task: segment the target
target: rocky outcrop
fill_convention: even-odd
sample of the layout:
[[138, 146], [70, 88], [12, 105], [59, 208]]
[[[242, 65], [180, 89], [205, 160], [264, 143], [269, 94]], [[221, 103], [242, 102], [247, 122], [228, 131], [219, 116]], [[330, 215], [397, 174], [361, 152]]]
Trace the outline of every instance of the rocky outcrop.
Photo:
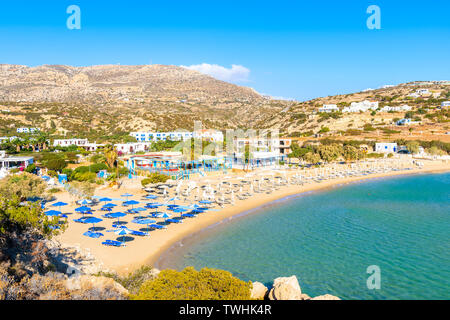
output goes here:
[[[328, 294], [323, 295], [312, 298], [308, 295], [302, 292], [296, 276], [294, 275], [290, 277], [281, 277], [274, 280], [273, 286], [270, 290], [267, 296], [268, 300], [340, 300], [338, 297]], [[252, 291], [252, 299], [253, 297], [253, 292], [255, 289], [255, 285]]]
[[255, 299], [259, 300], [263, 299], [267, 296], [268, 290], [268, 288], [261, 283], [259, 282], [253, 282], [252, 285], [251, 295], [251, 299]]
[[73, 276], [69, 278], [65, 281], [65, 285], [72, 293], [72, 297], [76, 298], [78, 294], [80, 299], [126, 299], [129, 294], [128, 290], [118, 283], [111, 278], [100, 276], [80, 275], [82, 276]]
[[282, 277], [274, 279], [273, 287], [269, 293], [269, 299], [274, 300], [301, 300], [301, 296], [302, 292], [296, 276], [295, 275], [290, 277]]

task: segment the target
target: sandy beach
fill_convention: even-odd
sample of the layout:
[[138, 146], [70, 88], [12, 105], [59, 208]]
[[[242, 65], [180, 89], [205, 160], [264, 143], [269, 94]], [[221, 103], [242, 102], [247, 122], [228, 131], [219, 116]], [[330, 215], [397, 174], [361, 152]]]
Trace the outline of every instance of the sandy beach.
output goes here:
[[[215, 211], [208, 211], [199, 215], [195, 218], [184, 219], [182, 223], [169, 225], [167, 229], [151, 231], [149, 236], [141, 237], [134, 237], [133, 241], [126, 242], [126, 246], [121, 248], [104, 246], [100, 243], [107, 239], [116, 239], [117, 235], [106, 231], [112, 229], [111, 225], [113, 220], [105, 219], [95, 227], [105, 228], [102, 232], [105, 236], [98, 239], [89, 238], [82, 235], [86, 230], [92, 226], [73, 222], [73, 219], [78, 218], [81, 214], [73, 213], [77, 206], [74, 199], [66, 192], [61, 192], [56, 195], [58, 201], [64, 201], [71, 204], [62, 208], [63, 213], [72, 212], [69, 216], [69, 226], [64, 233], [56, 237], [58, 241], [67, 245], [77, 246], [90, 253], [98, 260], [102, 262], [105, 269], [113, 270], [119, 273], [127, 273], [132, 271], [144, 264], [154, 265], [161, 255], [173, 245], [184, 238], [197, 232], [207, 227], [268, 203], [290, 196], [310, 191], [319, 190], [355, 182], [360, 180], [394, 176], [399, 175], [450, 171], [450, 163], [440, 161], [420, 160], [425, 165], [421, 168], [416, 168], [409, 170], [372, 174], [364, 176], [350, 177], [327, 180], [319, 183], [314, 182], [303, 185], [289, 185], [283, 186], [269, 194], [256, 194], [245, 200], [236, 199], [234, 205], [227, 205], [223, 208], [217, 207]], [[121, 198], [121, 194], [128, 192], [135, 196], [129, 199], [140, 200], [147, 193], [142, 189], [139, 178], [125, 181], [122, 187], [118, 190], [102, 187], [98, 188], [95, 193], [96, 196], [105, 196], [116, 199]], [[143, 227], [130, 222], [135, 215], [130, 214], [120, 220], [128, 222], [127, 226], [135, 231]], [[222, 180], [223, 176], [209, 176], [205, 178], [213, 182]], [[102, 213], [97, 205], [94, 216], [99, 217]], [[229, 173], [232, 179], [244, 174]], [[294, 170], [288, 170], [288, 176], [292, 175], [300, 171]], [[119, 205], [115, 211], [124, 211]], [[176, 204], [183, 204], [181, 201]], [[165, 207], [160, 208], [164, 211]]]

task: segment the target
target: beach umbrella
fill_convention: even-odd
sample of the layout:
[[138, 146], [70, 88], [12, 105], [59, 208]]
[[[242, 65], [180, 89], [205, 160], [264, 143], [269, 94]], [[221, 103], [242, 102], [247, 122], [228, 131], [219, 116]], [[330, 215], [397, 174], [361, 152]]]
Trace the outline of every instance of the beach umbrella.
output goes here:
[[112, 203], [108, 203], [104, 205], [101, 207], [106, 208], [112, 208], [118, 205]]
[[128, 234], [131, 234], [133, 231], [124, 226], [122, 227], [121, 227], [115, 230], [114, 233], [120, 236], [123, 236], [121, 237], [122, 239], [122, 243], [124, 243], [124, 236]]
[[50, 210], [44, 213], [46, 214], [44, 215], [49, 216], [57, 216], [61, 215], [61, 212], [56, 210]]
[[128, 198], [133, 196], [133, 195], [129, 193], [124, 193], [126, 194], [122, 194], [121, 197], [126, 197], [126, 198], [128, 202]]
[[94, 238], [98, 238], [102, 236], [103, 236], [103, 234], [99, 232], [93, 232], [89, 230], [87, 232], [83, 233], [83, 235], [89, 237]]
[[145, 225], [147, 225], [149, 229], [150, 228], [150, 224], [154, 223], [157, 221], [150, 219], [135, 219], [131, 222], [138, 224]]
[[210, 204], [213, 202], [209, 200], [202, 200], [200, 201], [199, 202], [199, 203], [204, 204]]
[[196, 216], [197, 215], [186, 213], [181, 215], [183, 217], [185, 217], [192, 218]]
[[121, 212], [115, 212], [107, 215], [112, 218], [116, 218], [118, 219], [117, 222], [119, 222], [119, 218], [122, 217], [126, 216], [126, 214]]
[[139, 204], [139, 202], [135, 200], [129, 200], [131, 201], [127, 201], [122, 204], [127, 206], [130, 205], [131, 205], [133, 209], [133, 205]]
[[155, 195], [148, 195], [143, 198], [149, 199], [153, 199], [152, 200], [159, 198]]
[[177, 197], [174, 197], [168, 200], [169, 201], [173, 201], [174, 203], [173, 204], [175, 205], [175, 201], [177, 200], [181, 200]]
[[107, 197], [105, 197], [98, 200], [101, 202], [110, 202], [113, 200]]
[[51, 205], [51, 206], [60, 208], [59, 209], [59, 211], [61, 211], [61, 207], [63, 206], [67, 206], [68, 204], [64, 202], [57, 202]]
[[84, 205], [90, 204], [93, 202], [91, 200], [83, 199], [85, 200], [81, 200], [79, 203], [79, 204]]
[[170, 218], [172, 215], [168, 213], [163, 213], [158, 217], [163, 218]]
[[99, 218], [94, 217], [90, 217], [86, 219], [85, 218], [84, 223], [88, 224], [92, 224], [93, 226], [91, 227], [94, 227], [95, 224], [100, 222], [104, 220]]
[[91, 208], [84, 206], [78, 208], [76, 208], [75, 211], [78, 212], [82, 213], [84, 215], [86, 213], [91, 211]]

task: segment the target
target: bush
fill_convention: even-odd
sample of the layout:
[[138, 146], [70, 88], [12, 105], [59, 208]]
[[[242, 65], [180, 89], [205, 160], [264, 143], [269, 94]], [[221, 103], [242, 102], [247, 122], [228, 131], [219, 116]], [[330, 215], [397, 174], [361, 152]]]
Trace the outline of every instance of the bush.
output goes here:
[[130, 297], [135, 300], [246, 300], [250, 299], [251, 282], [245, 282], [237, 278], [233, 277], [231, 273], [226, 271], [206, 268], [197, 271], [192, 267], [188, 267], [180, 272], [168, 269], [161, 271], [157, 278], [153, 280], [147, 281], [141, 286], [137, 294]]
[[153, 268], [149, 266], [142, 266], [134, 272], [128, 274], [127, 276], [120, 276], [114, 273], [105, 273], [101, 272], [96, 276], [102, 276], [111, 278], [120, 284], [125, 288], [132, 294], [137, 294], [139, 290], [143, 283], [154, 278]]
[[50, 170], [56, 171], [60, 171], [67, 166], [67, 165], [64, 159], [53, 159], [46, 161], [44, 165], [47, 168]]
[[149, 177], [142, 180], [141, 183], [144, 187], [149, 184], [161, 182], [166, 182], [169, 178], [169, 176], [163, 174], [155, 173], [151, 173]]
[[30, 173], [34, 173], [35, 169], [36, 171], [36, 165], [34, 164], [30, 164], [32, 165], [27, 166], [25, 170], [26, 172]]
[[81, 182], [88, 181], [94, 183], [96, 179], [96, 173], [92, 172], [84, 172], [82, 173], [74, 173], [72, 177], [72, 180], [81, 181]]

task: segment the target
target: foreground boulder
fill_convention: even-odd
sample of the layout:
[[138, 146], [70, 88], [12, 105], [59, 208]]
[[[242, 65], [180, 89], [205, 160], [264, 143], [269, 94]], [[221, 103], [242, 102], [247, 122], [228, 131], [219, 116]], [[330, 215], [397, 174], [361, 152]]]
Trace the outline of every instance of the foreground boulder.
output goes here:
[[252, 284], [253, 286], [251, 290], [251, 299], [259, 299], [257, 300], [263, 299], [266, 297], [268, 290], [268, 288], [261, 283], [259, 282], [253, 282]]
[[270, 291], [268, 296], [270, 300], [302, 300], [302, 294], [301, 289], [296, 276], [294, 275], [290, 277], [284, 277], [276, 278], [274, 281], [273, 287]]

